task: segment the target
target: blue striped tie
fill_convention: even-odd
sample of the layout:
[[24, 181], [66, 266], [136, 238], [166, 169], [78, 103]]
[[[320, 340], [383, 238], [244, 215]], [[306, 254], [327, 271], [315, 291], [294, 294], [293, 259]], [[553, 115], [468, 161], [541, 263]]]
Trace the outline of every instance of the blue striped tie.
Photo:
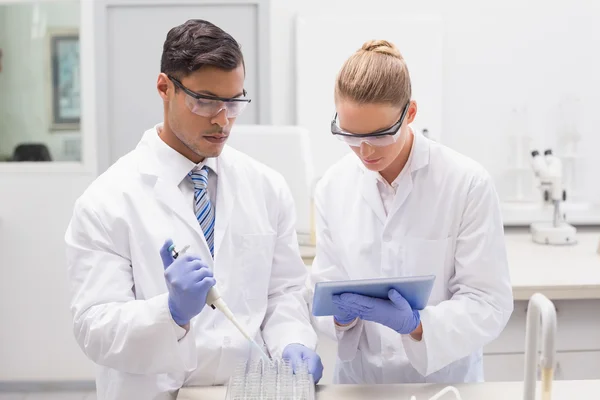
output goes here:
[[214, 208], [210, 200], [210, 199], [207, 187], [208, 183], [208, 167], [204, 166], [200, 171], [192, 170], [189, 174], [192, 180], [195, 189], [194, 200], [195, 198], [194, 207], [196, 217], [201, 227], [212, 256], [214, 257], [214, 238], [215, 216]]

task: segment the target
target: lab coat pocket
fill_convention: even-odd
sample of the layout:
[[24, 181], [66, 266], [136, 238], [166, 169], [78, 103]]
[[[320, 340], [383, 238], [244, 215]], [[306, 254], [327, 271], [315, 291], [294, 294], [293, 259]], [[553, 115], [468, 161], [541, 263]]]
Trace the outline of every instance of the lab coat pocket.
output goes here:
[[437, 276], [444, 273], [450, 260], [451, 241], [450, 237], [442, 239], [426, 239], [411, 237], [406, 237], [404, 241], [406, 243], [405, 250], [405, 267], [409, 275], [428, 275], [432, 274]]
[[410, 237], [406, 239], [406, 263], [407, 275], [435, 275], [435, 282], [430, 296], [429, 303], [434, 305], [449, 298], [447, 290], [448, 282], [453, 270], [453, 242], [451, 237], [440, 239], [426, 239]]
[[244, 283], [244, 296], [247, 300], [254, 299], [267, 299], [269, 286], [271, 269], [273, 260], [276, 237], [275, 233], [267, 233], [265, 234], [249, 234], [243, 235], [242, 246], [242, 259]]

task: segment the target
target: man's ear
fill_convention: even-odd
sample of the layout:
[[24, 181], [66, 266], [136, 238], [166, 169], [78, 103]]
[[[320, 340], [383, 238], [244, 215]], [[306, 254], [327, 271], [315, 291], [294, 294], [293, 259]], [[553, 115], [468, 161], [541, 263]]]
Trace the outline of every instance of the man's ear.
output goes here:
[[162, 73], [161, 72], [158, 76], [157, 80], [157, 84], [156, 86], [159, 94], [164, 101], [169, 101], [170, 92], [174, 90], [173, 84], [167, 76], [166, 74]]

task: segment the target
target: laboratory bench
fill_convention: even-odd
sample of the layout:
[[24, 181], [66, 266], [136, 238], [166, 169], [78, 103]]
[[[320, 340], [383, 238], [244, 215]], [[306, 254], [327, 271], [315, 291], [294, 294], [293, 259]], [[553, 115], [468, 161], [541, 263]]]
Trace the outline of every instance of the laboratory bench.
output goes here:
[[536, 292], [542, 293], [555, 303], [557, 317], [557, 334], [556, 339], [557, 361], [555, 377], [560, 380], [587, 379], [600, 379], [600, 306], [600, 255], [598, 251], [600, 232], [596, 230], [590, 231], [583, 229], [577, 234], [578, 244], [569, 246], [547, 246], [533, 243], [529, 232], [515, 229], [507, 231], [506, 238], [507, 249], [515, 306], [513, 313], [505, 329], [497, 339], [484, 348], [484, 366], [486, 378], [497, 381], [510, 381], [522, 379], [524, 372], [525, 329], [527, 305], [527, 300]]
[[[433, 384], [397, 384], [395, 385], [316, 385], [316, 400], [361, 400], [365, 399], [380, 400], [409, 400], [411, 396], [415, 396], [417, 400], [428, 400], [447, 385]], [[459, 391], [462, 400], [523, 400], [523, 382], [488, 382], [475, 384], [460, 384], [454, 385]], [[598, 400], [600, 393], [600, 380], [574, 380], [570, 381], [554, 381], [551, 395], [551, 400]], [[211, 387], [183, 388], [179, 393], [177, 400], [225, 400], [227, 387]], [[456, 399], [450, 392], [441, 399]], [[538, 386], [536, 398], [541, 398], [540, 386]]]
[[[600, 240], [600, 229], [578, 229], [577, 237], [578, 244], [569, 246], [547, 246], [533, 243], [527, 229], [517, 228], [507, 228], [505, 233], [510, 274], [515, 302], [513, 313], [503, 332], [497, 339], [484, 348], [484, 368], [486, 381], [522, 381], [524, 374], [525, 328], [526, 322], [527, 301], [536, 292], [542, 293], [553, 302], [557, 311], [557, 362], [555, 377], [559, 380], [590, 379], [600, 379], [600, 303], [600, 255], [598, 251]], [[332, 363], [331, 358], [335, 356], [328, 347], [332, 345], [327, 338], [319, 337], [324, 346], [321, 357]], [[302, 247], [302, 254], [309, 268], [314, 256], [314, 249]], [[327, 381], [332, 378], [328, 374]]]

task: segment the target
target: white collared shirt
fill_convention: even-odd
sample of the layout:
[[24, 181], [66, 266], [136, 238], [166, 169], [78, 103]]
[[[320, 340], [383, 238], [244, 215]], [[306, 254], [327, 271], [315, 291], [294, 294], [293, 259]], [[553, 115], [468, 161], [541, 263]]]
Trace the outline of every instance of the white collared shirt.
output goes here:
[[208, 187], [209, 197], [216, 213], [217, 174], [218, 166], [218, 158], [206, 158], [202, 162], [195, 164], [187, 158], [169, 146], [160, 138], [159, 134], [162, 124], [158, 124], [155, 128], [157, 133], [155, 143], [157, 152], [164, 163], [162, 167], [168, 169], [166, 176], [172, 177], [173, 183], [177, 184], [182, 193], [188, 201], [194, 213], [194, 186], [188, 173], [194, 169], [199, 170], [206, 165], [209, 169], [208, 180]]
[[[218, 176], [217, 173], [217, 158], [206, 158], [204, 161], [196, 165], [194, 169], [199, 171], [201, 169], [206, 165], [209, 169], [208, 178], [208, 185], [207, 187], [210, 200], [216, 214], [216, 197]], [[191, 199], [192, 209], [194, 206], [194, 194], [195, 190], [190, 177], [186, 177], [180, 182], [179, 187], [181, 191], [187, 199]]]
[[394, 202], [398, 187], [398, 180], [399, 176], [390, 184], [379, 174], [377, 174], [377, 185], [381, 198], [386, 214], [389, 215], [389, 212]]

